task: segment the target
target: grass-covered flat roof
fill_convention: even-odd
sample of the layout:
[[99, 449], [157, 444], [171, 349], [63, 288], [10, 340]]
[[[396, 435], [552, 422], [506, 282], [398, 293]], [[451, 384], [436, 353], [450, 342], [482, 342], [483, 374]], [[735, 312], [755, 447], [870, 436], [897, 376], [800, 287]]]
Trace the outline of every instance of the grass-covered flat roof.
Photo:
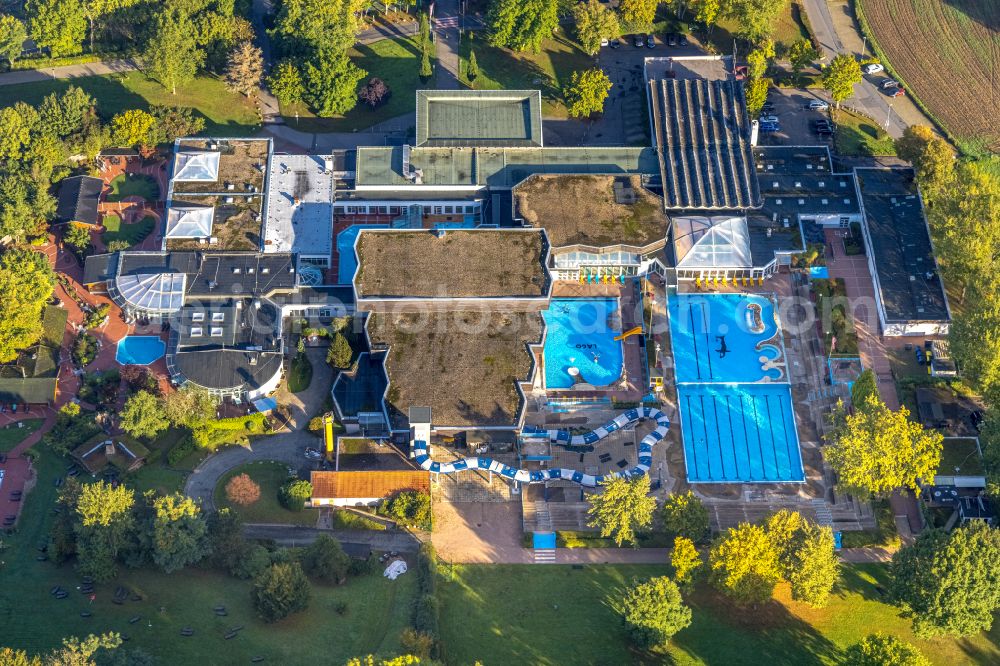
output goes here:
[[943, 442], [943, 447], [941, 461], [938, 467], [937, 474], [943, 476], [979, 476], [985, 473], [978, 446], [975, 438], [945, 438]]
[[270, 139], [188, 139], [177, 142], [177, 150], [218, 151], [220, 154], [217, 181], [199, 182], [174, 181], [173, 186], [174, 195], [185, 193], [225, 193], [231, 196], [261, 196], [264, 184], [265, 174], [271, 149]]
[[[579, 175], [537, 175], [517, 186], [514, 191], [517, 215], [533, 226], [544, 228], [553, 246], [582, 245], [601, 247], [613, 245], [625, 245], [639, 247], [665, 242], [668, 226], [661, 199], [644, 188], [639, 176]], [[616, 188], [621, 193], [616, 199]]]
[[356, 284], [359, 298], [375, 298], [541, 297], [547, 294], [547, 275], [544, 268], [545, 242], [543, 234], [537, 230], [476, 230], [422, 231], [389, 231], [367, 230], [360, 233], [357, 243], [359, 263]]
[[489, 312], [484, 310], [430, 313], [390, 314], [373, 313], [369, 318], [368, 329], [372, 343], [390, 345], [385, 364], [390, 383], [387, 398], [392, 414], [406, 414], [412, 405], [431, 407], [434, 424], [467, 426], [512, 425], [517, 419], [521, 399], [516, 382], [527, 379], [533, 363], [527, 344], [540, 342], [542, 330], [542, 317], [538, 312]]

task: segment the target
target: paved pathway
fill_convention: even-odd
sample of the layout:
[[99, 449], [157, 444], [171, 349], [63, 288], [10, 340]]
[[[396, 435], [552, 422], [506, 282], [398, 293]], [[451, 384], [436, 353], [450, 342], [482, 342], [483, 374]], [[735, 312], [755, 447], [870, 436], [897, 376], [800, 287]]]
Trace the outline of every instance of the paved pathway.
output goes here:
[[131, 71], [139, 68], [135, 61], [128, 59], [88, 63], [30, 70], [20, 70], [0, 74], [0, 86], [47, 81], [58, 79], [69, 79], [92, 76], [112, 74]]
[[284, 546], [294, 547], [309, 544], [321, 535], [328, 535], [337, 539], [349, 554], [363, 556], [370, 549], [382, 551], [418, 552], [421, 542], [412, 533], [399, 530], [385, 531], [363, 530], [335, 530], [280, 524], [246, 524], [244, 528], [244, 536], [249, 539], [270, 539]]
[[435, 9], [439, 16], [435, 18], [433, 27], [436, 37], [436, 47], [437, 67], [435, 81], [437, 90], [459, 89], [459, 71], [460, 67], [459, 50], [461, 19], [458, 15], [459, 11], [459, 0], [436, 0]]
[[[846, 0], [804, 0], [804, 6], [826, 62], [830, 62], [836, 54], [847, 53], [860, 57], [865, 53], [871, 55], [870, 45], [866, 45], [854, 22], [853, 15]], [[876, 121], [880, 126], [885, 127], [888, 118], [888, 133], [894, 137], [899, 137], [907, 126], [914, 124], [933, 125], [908, 98], [889, 98], [878, 89], [875, 82], [882, 79], [884, 75], [869, 77], [855, 88], [855, 96], [848, 101], [848, 105], [856, 107]]]

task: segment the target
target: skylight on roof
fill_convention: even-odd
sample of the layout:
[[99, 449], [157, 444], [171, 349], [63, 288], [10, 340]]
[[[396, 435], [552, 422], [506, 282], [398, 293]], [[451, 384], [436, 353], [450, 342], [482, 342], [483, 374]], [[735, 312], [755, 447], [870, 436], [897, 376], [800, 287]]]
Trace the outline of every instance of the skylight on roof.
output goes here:
[[175, 159], [173, 180], [181, 182], [213, 182], [218, 180], [219, 174], [220, 153], [216, 151], [182, 150], [177, 152]]
[[127, 275], [119, 277], [115, 282], [115, 286], [128, 305], [140, 310], [159, 313], [178, 311], [183, 304], [186, 281], [186, 273], [155, 273], [151, 274]]
[[165, 233], [165, 237], [177, 239], [190, 238], [205, 238], [211, 236], [214, 218], [214, 207], [196, 206], [172, 205], [167, 212], [167, 221]]

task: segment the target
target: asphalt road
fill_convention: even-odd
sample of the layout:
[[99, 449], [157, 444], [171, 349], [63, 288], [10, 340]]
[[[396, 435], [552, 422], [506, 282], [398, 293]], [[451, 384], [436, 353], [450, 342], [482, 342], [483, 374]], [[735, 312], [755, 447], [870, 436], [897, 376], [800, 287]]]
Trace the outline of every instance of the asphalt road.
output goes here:
[[359, 558], [366, 557], [371, 550], [388, 552], [393, 551], [408, 553], [418, 552], [421, 542], [408, 532], [396, 530], [383, 532], [360, 530], [334, 530], [288, 525], [258, 524], [246, 524], [244, 528], [244, 536], [248, 539], [266, 539], [275, 541], [279, 545], [289, 547], [298, 547], [310, 544], [320, 535], [331, 536], [339, 541], [348, 555]]

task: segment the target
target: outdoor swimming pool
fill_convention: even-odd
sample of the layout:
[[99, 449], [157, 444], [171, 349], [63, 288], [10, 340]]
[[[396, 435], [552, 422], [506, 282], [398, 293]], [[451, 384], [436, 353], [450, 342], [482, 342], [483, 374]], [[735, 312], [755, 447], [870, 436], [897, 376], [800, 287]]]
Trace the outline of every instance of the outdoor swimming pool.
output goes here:
[[609, 318], [618, 314], [618, 301], [613, 298], [599, 299], [553, 299], [548, 310], [543, 313], [546, 329], [546, 336], [544, 345], [545, 383], [547, 389], [565, 389], [574, 387], [574, 379], [568, 371], [572, 367], [579, 369], [581, 380], [595, 386], [605, 386], [618, 380], [621, 375], [623, 366], [622, 342], [613, 340], [617, 333], [609, 324]]
[[688, 482], [700, 483], [803, 482], [804, 474], [799, 447], [790, 387], [783, 369], [785, 360], [780, 336], [772, 341], [779, 328], [772, 301], [764, 296], [739, 294], [670, 294], [669, 314], [677, 383], [679, 411]]
[[116, 353], [116, 361], [122, 365], [150, 365], [163, 356], [165, 351], [165, 343], [157, 336], [127, 336], [118, 342]]
[[[767, 376], [774, 380], [780, 379], [782, 374], [778, 369], [763, 370], [760, 356], [766, 356], [773, 361], [780, 353], [780, 348], [773, 346], [757, 349], [758, 343], [773, 337], [778, 330], [773, 303], [763, 296], [735, 294], [678, 294], [669, 298], [669, 313], [677, 382], [757, 382]], [[752, 331], [753, 315], [748, 320], [748, 307], [758, 306], [763, 329], [760, 333]]]
[[686, 384], [678, 386], [679, 408], [688, 482], [738, 483], [753, 482], [799, 482], [804, 480], [789, 385], [785, 384]]

